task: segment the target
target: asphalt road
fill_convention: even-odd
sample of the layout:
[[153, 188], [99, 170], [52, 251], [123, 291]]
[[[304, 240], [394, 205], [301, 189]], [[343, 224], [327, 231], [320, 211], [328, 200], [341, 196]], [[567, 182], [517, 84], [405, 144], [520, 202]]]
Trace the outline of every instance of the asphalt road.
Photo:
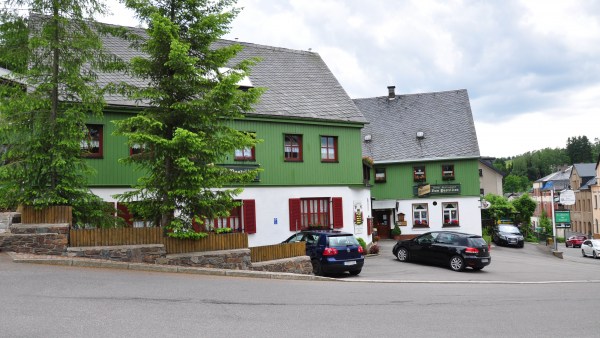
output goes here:
[[[0, 252], [0, 337], [284, 337], [288, 338], [325, 337], [552, 337], [566, 336], [598, 337], [597, 305], [600, 301], [600, 283], [587, 281], [563, 283], [542, 282], [548, 275], [557, 280], [570, 280], [566, 267], [573, 265], [584, 271], [598, 268], [595, 261], [580, 263], [555, 258], [527, 245], [525, 249], [494, 248], [495, 261], [480, 273], [458, 273], [442, 268], [394, 261], [390, 253], [369, 258], [365, 276], [347, 278], [342, 281], [305, 281], [231, 277], [95, 268], [14, 263], [8, 255]], [[405, 281], [429, 279], [429, 282], [365, 282], [367, 276], [378, 267], [389, 267]], [[459, 282], [463, 278], [472, 279], [476, 276], [495, 277], [485, 279], [533, 279], [531, 275], [541, 272], [537, 283], [483, 283]], [[562, 267], [552, 275], [542, 271], [554, 266]], [[527, 276], [517, 278], [509, 274], [526, 270]], [[510, 268], [516, 264], [524, 268]], [[451, 279], [452, 283], [438, 282]]]

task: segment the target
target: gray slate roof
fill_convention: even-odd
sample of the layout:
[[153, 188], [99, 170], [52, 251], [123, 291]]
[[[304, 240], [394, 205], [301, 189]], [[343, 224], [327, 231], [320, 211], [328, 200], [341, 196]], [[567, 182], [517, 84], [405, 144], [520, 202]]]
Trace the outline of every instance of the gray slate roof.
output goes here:
[[581, 163], [577, 164], [574, 164], [574, 169], [582, 180], [582, 183], [579, 189], [582, 190], [590, 189], [590, 186], [596, 184], [596, 170], [595, 172], [596, 164], [594, 163]]
[[[225, 40], [219, 40], [213, 47], [220, 47], [236, 43], [243, 45], [243, 50], [232, 62], [258, 57], [262, 60], [251, 68], [250, 80], [254, 87], [263, 87], [267, 89], [251, 114], [284, 117], [365, 123], [365, 119], [322, 59], [318, 53], [296, 50]], [[115, 37], [106, 37], [104, 41], [105, 48], [126, 60], [141, 54], [135, 50], [129, 47], [129, 42]], [[104, 74], [101, 78], [101, 82], [118, 81], [124, 80], [142, 86], [143, 82], [138, 79], [133, 79], [123, 74]], [[137, 105], [121, 96], [106, 97], [107, 103], [113, 105]], [[130, 29], [141, 36], [145, 36], [144, 30], [137, 28]]]
[[[369, 123], [362, 129], [363, 139], [367, 135], [371, 135], [371, 141], [363, 142], [363, 156], [369, 156], [377, 163], [426, 161], [450, 159], [471, 158], [480, 158], [476, 132], [467, 91], [461, 90], [403, 95], [396, 95], [394, 100], [389, 100], [387, 96], [353, 100]], [[424, 138], [418, 140], [416, 136], [416, 132], [424, 132]]]
[[570, 177], [573, 167], [574, 166], [569, 166], [563, 170], [557, 171], [535, 181], [535, 182], [542, 183], [542, 189], [551, 189], [560, 191], [561, 190], [568, 189], [570, 185]]
[[596, 173], [595, 168], [596, 164], [594, 163], [580, 163], [578, 164], [574, 164], [574, 168], [578, 175], [582, 178], [586, 178], [595, 177]]

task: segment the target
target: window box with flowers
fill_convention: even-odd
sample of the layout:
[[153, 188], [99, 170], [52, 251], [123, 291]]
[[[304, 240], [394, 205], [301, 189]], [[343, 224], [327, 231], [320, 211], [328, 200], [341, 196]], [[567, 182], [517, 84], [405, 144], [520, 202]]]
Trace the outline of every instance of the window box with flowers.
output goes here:
[[429, 227], [427, 220], [416, 220], [415, 219], [413, 227], [418, 227], [422, 228]]
[[456, 227], [460, 226], [458, 220], [453, 220], [451, 221], [447, 219], [445, 219], [443, 225], [443, 227]]

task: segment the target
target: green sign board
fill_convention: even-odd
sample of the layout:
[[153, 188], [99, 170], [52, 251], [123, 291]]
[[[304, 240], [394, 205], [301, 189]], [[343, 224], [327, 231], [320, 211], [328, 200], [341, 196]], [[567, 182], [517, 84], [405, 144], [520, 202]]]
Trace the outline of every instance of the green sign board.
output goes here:
[[432, 195], [459, 195], [461, 192], [461, 184], [445, 184], [439, 185], [423, 184], [425, 185], [413, 186], [413, 195], [420, 197], [426, 197]]
[[555, 211], [555, 223], [571, 223], [570, 214], [570, 212], [568, 211]]

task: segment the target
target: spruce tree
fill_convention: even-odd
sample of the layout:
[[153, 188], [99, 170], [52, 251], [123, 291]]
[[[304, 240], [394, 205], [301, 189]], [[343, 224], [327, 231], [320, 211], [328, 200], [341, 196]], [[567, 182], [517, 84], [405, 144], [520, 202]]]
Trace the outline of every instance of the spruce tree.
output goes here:
[[142, 152], [123, 161], [144, 169], [146, 173], [134, 190], [120, 195], [121, 200], [129, 202], [134, 213], [175, 230], [171, 235], [184, 234], [188, 236], [196, 234], [190, 231], [193, 220], [200, 223], [205, 219], [226, 216], [237, 204], [234, 199], [241, 191], [241, 186], [256, 177], [257, 171], [235, 172], [219, 165], [227, 154], [231, 154], [237, 149], [252, 147], [257, 141], [252, 135], [233, 129], [230, 122], [244, 117], [244, 112], [249, 112], [261, 93], [260, 89], [239, 90], [237, 83], [247, 75], [254, 60], [246, 60], [226, 68], [232, 58], [241, 50], [241, 46], [232, 44], [216, 48], [215, 44], [228, 30], [229, 25], [238, 12], [231, 0], [169, 0], [165, 1], [141, 0], [127, 0], [125, 5], [134, 10], [141, 22], [147, 26], [147, 36], [141, 38], [138, 47], [144, 56], [133, 58], [130, 67], [131, 75], [148, 82], [148, 87], [138, 88], [122, 84], [121, 88], [132, 98], [144, 103], [146, 107], [135, 116], [117, 123], [119, 133], [128, 137], [131, 146], [142, 147]]
[[102, 92], [96, 83], [98, 69], [108, 70], [119, 68], [119, 63], [112, 57], [103, 53], [99, 33], [104, 30], [93, 22], [93, 16], [105, 13], [105, 6], [98, 0], [5, 0], [5, 6], [0, 13], [0, 65], [2, 72], [0, 82], [0, 143], [3, 147], [0, 170], [0, 206], [13, 207], [20, 204], [41, 207], [56, 205], [70, 205], [74, 207], [74, 219], [81, 223], [88, 223], [97, 216], [101, 218], [104, 203], [87, 189], [87, 180], [90, 170], [82, 157], [80, 145], [87, 133], [85, 122], [88, 115], [101, 116], [104, 104]]

